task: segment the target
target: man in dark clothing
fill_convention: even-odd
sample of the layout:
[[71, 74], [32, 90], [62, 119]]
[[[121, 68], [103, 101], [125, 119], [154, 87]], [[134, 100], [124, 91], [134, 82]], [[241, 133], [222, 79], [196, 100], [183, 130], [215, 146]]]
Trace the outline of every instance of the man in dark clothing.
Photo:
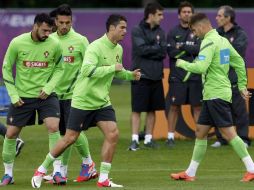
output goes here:
[[142, 73], [140, 81], [132, 82], [131, 87], [131, 92], [132, 114], [131, 118], [132, 122], [132, 141], [129, 150], [136, 151], [139, 145], [139, 138], [138, 134], [140, 125], [141, 116], [141, 112], [147, 112], [146, 121], [146, 132], [145, 136], [144, 145], [151, 148], [155, 147], [155, 143], [152, 140], [152, 134], [155, 122], [155, 110], [163, 110], [165, 105], [163, 87], [162, 83], [163, 73], [163, 60], [166, 55], [166, 42], [165, 35], [164, 31], [160, 27], [160, 23], [163, 18], [163, 8], [160, 4], [156, 3], [149, 3], [145, 8], [144, 15], [144, 19], [140, 23], [140, 24], [133, 28], [132, 33], [132, 69], [134, 70], [140, 68]]
[[[218, 11], [216, 19], [218, 26], [217, 30], [220, 35], [228, 39], [229, 41], [239, 54], [240, 54], [244, 59], [248, 41], [247, 36], [245, 32], [235, 21], [235, 12], [233, 8], [229, 6], [221, 6]], [[248, 137], [248, 133], [249, 119], [246, 106], [245, 101], [241, 96], [238, 89], [237, 82], [237, 76], [233, 68], [230, 68], [229, 73], [229, 78], [231, 83], [232, 89], [232, 109], [233, 113], [234, 123], [236, 127], [237, 133], [242, 139], [247, 147], [252, 143]], [[218, 129], [216, 128], [215, 130], [218, 141], [211, 145], [213, 147], [219, 147], [222, 145], [226, 145], [227, 141], [223, 138]]]
[[196, 37], [193, 34], [189, 28], [189, 24], [188, 24], [190, 16], [193, 14], [194, 10], [193, 6], [190, 2], [185, 1], [180, 3], [178, 10], [178, 16], [180, 23], [171, 30], [168, 34], [167, 38], [168, 48], [167, 50], [170, 60], [169, 91], [166, 100], [166, 108], [169, 107], [167, 115], [168, 123], [168, 138], [165, 144], [169, 147], [175, 146], [174, 139], [174, 134], [177, 121], [181, 106], [185, 104], [190, 104], [192, 108], [194, 116], [195, 122], [197, 122], [200, 112], [202, 97], [202, 87], [201, 76], [197, 74], [191, 74], [180, 68], [176, 67], [176, 60], [179, 58], [189, 62], [192, 62], [198, 54], [200, 47], [200, 40]]

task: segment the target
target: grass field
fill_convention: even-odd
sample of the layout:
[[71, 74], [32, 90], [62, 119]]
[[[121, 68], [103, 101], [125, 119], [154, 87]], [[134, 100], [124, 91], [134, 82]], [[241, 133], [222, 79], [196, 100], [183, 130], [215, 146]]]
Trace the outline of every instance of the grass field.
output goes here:
[[[164, 140], [158, 140], [160, 147], [155, 150], [142, 149], [136, 152], [128, 152], [127, 148], [130, 142], [130, 86], [125, 84], [119, 86], [113, 85], [111, 95], [112, 102], [116, 111], [118, 121], [118, 125], [120, 129], [120, 139], [114, 159], [110, 176], [117, 183], [125, 185], [124, 189], [135, 190], [165, 190], [163, 189], [175, 190], [241, 190], [239, 189], [249, 190], [254, 188], [254, 182], [248, 183], [242, 183], [240, 180], [245, 170], [243, 165], [239, 159], [229, 146], [218, 149], [213, 149], [208, 146], [207, 154], [198, 171], [196, 181], [187, 183], [186, 182], [174, 181], [169, 178], [169, 173], [186, 169], [190, 160], [194, 142], [189, 140], [183, 141], [177, 141], [176, 147], [172, 149], [168, 149], [164, 144]], [[24, 128], [21, 135], [25, 141], [25, 145], [20, 155], [15, 162], [15, 173], [14, 171], [15, 184], [1, 188], [6, 189], [25, 190], [32, 189], [30, 182], [34, 170], [43, 160], [48, 151], [48, 139], [45, 127], [38, 126]], [[72, 182], [79, 172], [80, 166], [80, 159], [75, 150], [73, 150], [73, 154], [69, 166], [69, 180], [67, 186], [60, 187], [47, 184], [43, 184], [41, 189], [59, 189], [68, 190], [81, 189], [88, 190], [96, 189], [96, 179], [85, 183], [76, 183]], [[100, 157], [100, 151], [103, 138], [101, 133], [97, 128], [93, 128], [86, 132], [86, 134], [89, 140], [92, 156], [97, 165], [97, 169], [99, 169]], [[254, 156], [254, 148], [250, 146], [249, 150], [252, 156]], [[2, 176], [4, 170], [2, 164], [0, 170]], [[0, 138], [0, 143], [3, 144], [3, 138]], [[0, 146], [0, 151], [2, 151], [2, 146]]]

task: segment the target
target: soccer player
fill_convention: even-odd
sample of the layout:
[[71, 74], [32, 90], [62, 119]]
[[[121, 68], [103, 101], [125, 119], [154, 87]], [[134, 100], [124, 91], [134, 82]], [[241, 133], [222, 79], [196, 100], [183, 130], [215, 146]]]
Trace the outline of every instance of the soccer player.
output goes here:
[[[24, 145], [24, 141], [20, 138], [16, 138], [16, 151], [15, 155], [16, 157], [20, 154], [21, 150], [22, 149]], [[1, 134], [4, 138], [5, 137], [7, 129], [0, 121], [0, 136]]]
[[193, 61], [198, 54], [200, 47], [200, 39], [194, 36], [192, 32], [189, 28], [188, 22], [191, 16], [194, 12], [194, 8], [192, 4], [186, 1], [180, 3], [178, 10], [178, 16], [180, 23], [176, 26], [169, 32], [167, 37], [168, 47], [167, 51], [170, 59], [170, 73], [168, 81], [169, 83], [169, 90], [166, 99], [166, 108], [168, 124], [168, 135], [167, 139], [166, 144], [169, 148], [175, 146], [174, 135], [175, 130], [180, 110], [181, 110], [181, 105], [190, 104], [192, 108], [195, 122], [197, 122], [200, 112], [201, 108], [202, 94], [202, 86], [201, 75], [188, 72], [180, 68], [176, 67], [176, 60], [179, 58], [189, 62]]
[[104, 135], [104, 141], [101, 154], [102, 156], [99, 179], [97, 185], [99, 187], [122, 187], [122, 185], [118, 185], [112, 182], [108, 176], [110, 171], [114, 153], [117, 144], [119, 133], [116, 122], [115, 113], [110, 101], [109, 94], [110, 87], [113, 79], [115, 77], [127, 80], [139, 80], [141, 75], [138, 69], [133, 71], [133, 72], [125, 70], [122, 65], [122, 59], [123, 49], [118, 43], [123, 39], [126, 34], [127, 22], [126, 18], [120, 15], [110, 15], [107, 20], [106, 25], [107, 30], [106, 34], [89, 45], [85, 54], [82, 67], [73, 92], [71, 107], [67, 128], [65, 135], [49, 153], [44, 161], [36, 171], [31, 181], [34, 188], [40, 188], [43, 176], [47, 171], [47, 169], [58, 156], [69, 146], [75, 142], [82, 130], [86, 130], [91, 127], [97, 125]]
[[[71, 9], [68, 4], [63, 4], [54, 10], [55, 14], [55, 20], [57, 31], [51, 35], [58, 39], [61, 45], [63, 52], [63, 58], [64, 76], [68, 76], [61, 79], [61, 80], [56, 87], [56, 92], [58, 96], [60, 105], [60, 121], [59, 128], [61, 136], [64, 136], [66, 132], [66, 127], [69, 115], [71, 104], [71, 100], [73, 91], [76, 81], [78, 74], [80, 70], [85, 52], [87, 47], [89, 43], [87, 38], [75, 32], [72, 26], [72, 13]], [[81, 133], [74, 145], [76, 147], [82, 158], [82, 162], [80, 174], [75, 181], [79, 182], [86, 181], [97, 176], [98, 175], [95, 169], [95, 165], [91, 158], [89, 148], [88, 141], [84, 133]], [[62, 177], [67, 177], [67, 172], [68, 164], [72, 149], [72, 145], [66, 149], [62, 155], [62, 162], [61, 171]], [[57, 165], [61, 163], [55, 161], [53, 165]], [[48, 175], [46, 179], [51, 179]], [[55, 171], [53, 171], [54, 176]]]
[[134, 27], [132, 31], [132, 69], [134, 70], [140, 67], [142, 74], [141, 81], [133, 81], [131, 85], [131, 99], [132, 113], [131, 117], [132, 131], [132, 139], [128, 150], [135, 151], [139, 148], [139, 134], [138, 136], [141, 120], [141, 113], [146, 112], [146, 122], [144, 142], [144, 146], [155, 149], [156, 145], [152, 138], [153, 129], [155, 124], [155, 110], [164, 110], [165, 105], [163, 85], [162, 86], [163, 70], [163, 60], [166, 55], [166, 44], [165, 33], [160, 26], [160, 23], [163, 19], [163, 7], [159, 3], [155, 2], [147, 4], [144, 11], [144, 17], [137, 26]]
[[220, 36], [215, 29], [212, 28], [210, 21], [206, 15], [202, 13], [197, 13], [192, 16], [190, 20], [190, 28], [196, 36], [203, 39], [198, 57], [192, 63], [179, 59], [177, 61], [176, 65], [181, 68], [185, 69], [187, 71], [194, 73], [202, 74], [202, 78], [204, 87], [203, 94], [203, 100], [202, 107], [196, 131], [196, 139], [191, 162], [186, 171], [171, 174], [171, 177], [176, 180], [194, 181], [195, 179], [196, 172], [200, 163], [203, 159], [207, 148], [207, 136], [209, 131], [212, 126], [218, 127], [225, 139], [226, 139], [243, 162], [247, 171], [242, 180], [242, 181], [247, 182], [254, 179], [254, 164], [252, 159], [249, 154], [245, 145], [241, 138], [237, 135], [233, 125], [231, 106], [232, 91], [230, 81], [228, 77], [229, 69], [231, 65], [236, 71], [238, 78], [238, 88], [243, 98], [249, 98], [251, 94], [246, 90], [247, 80], [244, 61], [226, 38]]
[[[235, 21], [235, 12], [232, 7], [225, 5], [227, 6], [221, 6], [218, 11], [216, 18], [217, 23], [219, 27], [217, 30], [220, 35], [228, 39], [229, 41], [239, 54], [244, 58], [247, 47], [248, 42], [248, 38], [246, 33]], [[234, 123], [236, 127], [237, 134], [241, 137], [247, 147], [251, 144], [251, 142], [248, 136], [249, 130], [249, 117], [247, 111], [245, 100], [241, 96], [238, 90], [236, 73], [232, 67], [230, 67], [229, 74], [229, 78], [231, 83], [232, 91], [232, 108], [234, 119]], [[222, 136], [216, 127], [215, 130], [218, 141], [211, 145], [213, 147], [219, 147], [222, 145], [227, 145], [227, 142]]]
[[[5, 170], [5, 174], [2, 179], [0, 185], [2, 186], [14, 183], [13, 172], [13, 167], [15, 156], [16, 139], [24, 126], [36, 124], [35, 123], [36, 110], [38, 114], [39, 123], [44, 123], [48, 130], [50, 147], [54, 146], [60, 136], [58, 128], [60, 111], [59, 108], [59, 103], [56, 95], [54, 92], [55, 87], [62, 76], [62, 67], [61, 56], [62, 52], [61, 47], [58, 41], [49, 36], [52, 30], [53, 21], [46, 13], [36, 14], [34, 21], [32, 32], [25, 33], [13, 39], [9, 45], [4, 59], [2, 71], [3, 71], [3, 79], [12, 103], [10, 106], [7, 117], [7, 130], [3, 146], [2, 156]], [[16, 66], [16, 75], [15, 80], [12, 72], [14, 63]], [[61, 176], [56, 176], [57, 181], [61, 180]]]

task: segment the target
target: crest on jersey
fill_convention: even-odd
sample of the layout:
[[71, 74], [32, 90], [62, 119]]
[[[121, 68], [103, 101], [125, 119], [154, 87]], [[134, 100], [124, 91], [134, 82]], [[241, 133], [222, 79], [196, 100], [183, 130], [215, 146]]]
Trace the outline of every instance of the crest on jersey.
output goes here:
[[116, 58], [117, 63], [120, 63], [119, 55], [117, 55]]
[[176, 98], [174, 95], [172, 98], [172, 102], [175, 102]]
[[230, 39], [231, 44], [234, 40], [234, 37], [232, 36]]
[[194, 34], [192, 32], [190, 35], [191, 40], [192, 39], [194, 38]]
[[74, 50], [74, 47], [73, 46], [69, 46], [68, 49], [71, 54]]
[[46, 52], [45, 50], [44, 55], [46, 59], [49, 55], [49, 52], [47, 51]]

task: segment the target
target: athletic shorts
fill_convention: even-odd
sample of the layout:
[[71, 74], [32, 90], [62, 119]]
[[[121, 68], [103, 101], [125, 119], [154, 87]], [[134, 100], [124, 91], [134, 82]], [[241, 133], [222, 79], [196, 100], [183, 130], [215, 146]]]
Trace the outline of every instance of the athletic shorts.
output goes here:
[[214, 99], [212, 100], [204, 100], [202, 104], [202, 107], [200, 115], [198, 120], [198, 124], [202, 125], [206, 125], [218, 127], [218, 128], [229, 127], [233, 126], [232, 112], [231, 103], [225, 101], [221, 99]]
[[132, 81], [131, 86], [131, 99], [132, 111], [135, 112], [147, 112], [159, 110], [164, 110], [165, 106], [165, 101], [162, 80], [155, 81], [147, 79], [142, 79], [139, 81]]
[[166, 99], [167, 103], [169, 102], [170, 105], [179, 105], [189, 104], [193, 106], [201, 106], [202, 98], [202, 85], [201, 81], [188, 81], [186, 82], [170, 82], [169, 85], [169, 90]]
[[83, 110], [71, 107], [70, 112], [69, 118], [67, 126], [67, 129], [69, 129], [80, 132], [80, 131], [85, 130], [89, 129], [88, 128], [96, 126], [99, 121], [112, 121], [116, 122], [116, 118], [114, 108], [113, 110], [112, 106], [108, 106], [103, 108], [95, 110]]
[[59, 102], [57, 97], [54, 93], [48, 97], [48, 98], [44, 100], [37, 98], [21, 98], [24, 102], [24, 104], [20, 107], [16, 107], [12, 104], [10, 105], [7, 117], [7, 124], [10, 125], [18, 127], [22, 127], [30, 125], [34, 125], [36, 120], [36, 111], [38, 114], [38, 124], [42, 124], [44, 119], [50, 117], [60, 118], [60, 113]]
[[67, 100], [59, 100], [60, 110], [60, 120], [59, 127], [60, 135], [64, 136], [66, 132], [66, 128], [70, 112], [71, 104], [71, 99]]

